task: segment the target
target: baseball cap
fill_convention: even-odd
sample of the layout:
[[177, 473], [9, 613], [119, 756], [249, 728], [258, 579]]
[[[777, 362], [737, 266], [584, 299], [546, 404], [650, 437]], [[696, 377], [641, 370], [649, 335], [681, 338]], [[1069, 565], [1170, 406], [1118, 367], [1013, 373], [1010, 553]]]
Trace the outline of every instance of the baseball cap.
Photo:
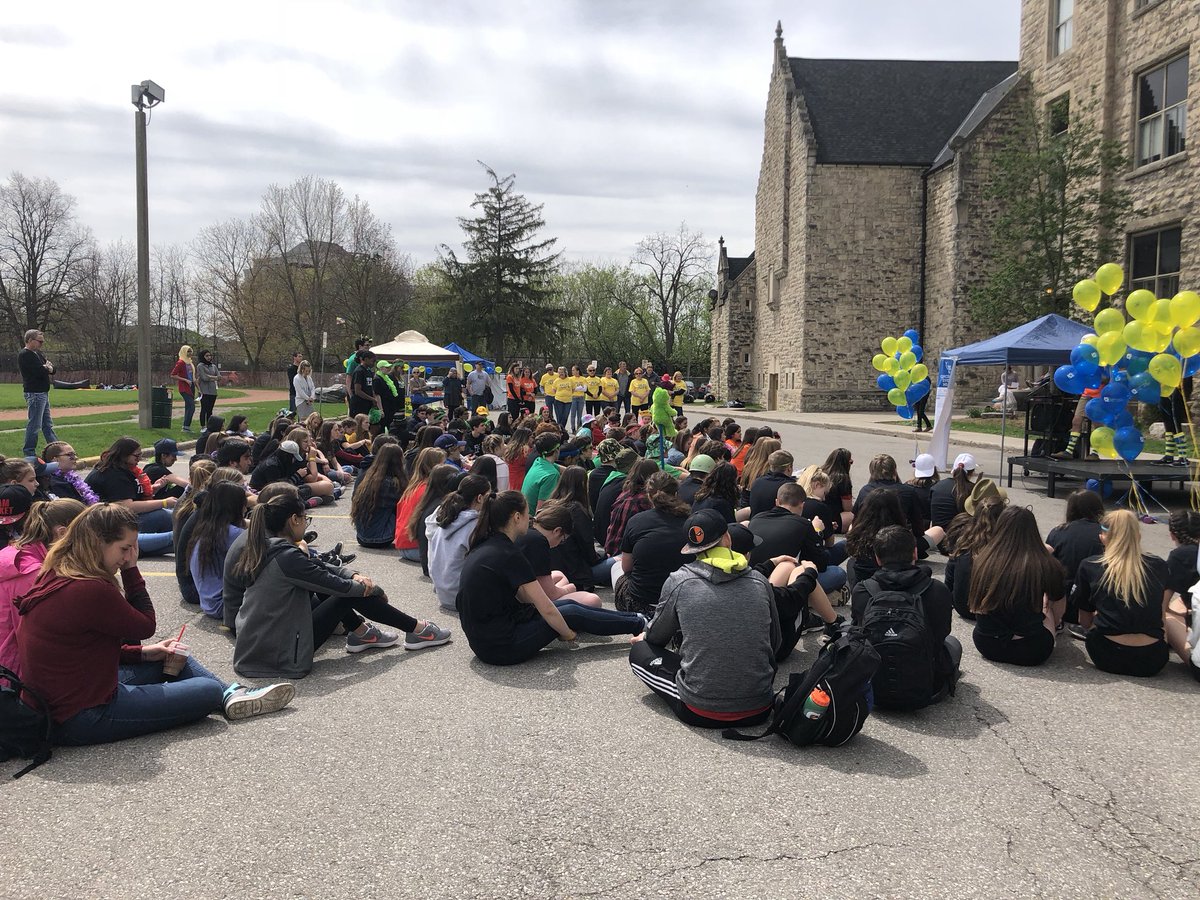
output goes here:
[[391, 369], [393, 367], [393, 363], [390, 360], [384, 359], [378, 361], [376, 369], [380, 371]]
[[915, 477], [920, 478], [929, 478], [933, 476], [936, 470], [936, 464], [933, 456], [927, 453], [918, 455], [913, 462]]
[[176, 441], [170, 438], [162, 438], [156, 442], [153, 446], [154, 451], [156, 456], [160, 456], [169, 454], [176, 455], [178, 450]]
[[710, 473], [715, 468], [716, 462], [712, 457], [706, 454], [699, 454], [690, 461], [688, 468], [689, 472], [693, 472]]
[[10, 484], [0, 487], [0, 525], [9, 525], [21, 520], [29, 510], [34, 500], [34, 496], [24, 486], [17, 484]]
[[729, 531], [725, 518], [717, 510], [705, 509], [691, 515], [685, 522], [685, 532], [687, 540], [680, 553], [693, 555], [716, 546]]
[[279, 445], [279, 449], [291, 455], [298, 461], [303, 460], [303, 457], [298, 446], [297, 442], [290, 440], [285, 440]]
[[977, 464], [973, 455], [969, 453], [962, 453], [955, 458], [952, 469], [963, 468], [965, 471], [970, 472], [975, 470]]
[[748, 557], [755, 547], [763, 543], [763, 537], [754, 533], [743, 524], [729, 524], [728, 529], [731, 540], [731, 549]]
[[453, 434], [443, 434], [436, 439], [434, 443], [434, 447], [439, 449], [446, 450], [456, 447], [465, 447], [467, 442], [458, 440]]

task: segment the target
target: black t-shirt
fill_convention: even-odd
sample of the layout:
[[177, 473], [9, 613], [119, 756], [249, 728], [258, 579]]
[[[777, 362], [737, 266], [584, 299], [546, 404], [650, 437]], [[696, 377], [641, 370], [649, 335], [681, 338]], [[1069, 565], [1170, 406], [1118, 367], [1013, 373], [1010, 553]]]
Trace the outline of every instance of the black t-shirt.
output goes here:
[[60, 474], [56, 472], [50, 476], [50, 491], [56, 498], [63, 499], [73, 499], [84, 503], [83, 498], [73, 485]]
[[1078, 609], [1095, 612], [1094, 629], [1104, 635], [1143, 634], [1162, 640], [1163, 636], [1163, 597], [1169, 581], [1167, 562], [1155, 555], [1143, 554], [1142, 558], [1146, 579], [1143, 605], [1131, 600], [1128, 604], [1113, 594], [1110, 588], [1100, 582], [1106, 570], [1101, 556], [1095, 556], [1083, 562], [1077, 571], [1071, 595]]
[[376, 394], [374, 371], [360, 364], [354, 371], [352, 375], [350, 406], [350, 415], [355, 415], [367, 413], [376, 406], [373, 400], [364, 399], [358, 395], [357, 390], [361, 390], [372, 397]]
[[102, 502], [115, 502], [127, 500], [139, 501], [149, 499], [143, 495], [142, 485], [131, 470], [123, 466], [115, 466], [103, 470], [93, 469], [87, 476], [85, 480]]
[[1198, 571], [1198, 546], [1194, 544], [1182, 544], [1175, 547], [1170, 553], [1167, 558], [1168, 577], [1166, 586], [1181, 596], [1190, 608], [1191, 600], [1189, 590], [1200, 578]]
[[25, 348], [18, 353], [18, 360], [19, 368], [22, 378], [23, 391], [27, 393], [47, 393], [50, 389], [50, 373], [45, 367], [45, 358], [41, 352]]
[[754, 480], [750, 490], [748, 503], [752, 516], [770, 509], [775, 505], [776, 497], [779, 489], [783, 484], [796, 482], [795, 476], [768, 472]]
[[[1091, 520], [1076, 520], [1069, 523], [1057, 526], [1050, 531], [1046, 541], [1053, 549], [1053, 556], [1063, 564], [1066, 571], [1066, 585], [1069, 590], [1080, 564], [1086, 559], [1103, 553], [1104, 547], [1100, 540], [1101, 527], [1099, 523]], [[1196, 557], [1193, 552], [1193, 564]]]
[[590, 471], [587, 479], [589, 504], [590, 509], [595, 510], [598, 504], [600, 492], [603, 486], [605, 480], [613, 470], [613, 466], [606, 464], [596, 466], [591, 472]]
[[650, 509], [636, 514], [629, 520], [619, 549], [623, 553], [632, 553], [634, 562], [632, 569], [626, 573], [629, 580], [628, 587], [632, 598], [641, 603], [652, 605], [658, 603], [664, 583], [671, 573], [680, 568], [691, 558], [680, 552], [685, 542], [685, 518], [672, 516], [659, 510]]
[[951, 592], [956, 610], [966, 618], [975, 618], [969, 611], [969, 595], [971, 576], [973, 565], [973, 557], [969, 551], [950, 558], [946, 564], [944, 578], [945, 585]]
[[853, 500], [854, 496], [852, 483], [847, 477], [846, 478], [832, 479], [826, 495], [826, 501], [831, 507], [840, 511], [844, 511], [844, 501], [848, 499]]
[[822, 520], [825, 528], [820, 537], [824, 540], [841, 532], [841, 518], [840, 511], [835, 511], [827, 502], [809, 496], [804, 502], [802, 516], [810, 521], [818, 517]]
[[594, 511], [593, 521], [595, 538], [602, 544], [606, 544], [607, 534], [610, 522], [612, 507], [619, 496], [627, 476], [622, 474], [602, 486]]
[[535, 576], [540, 577], [550, 575], [553, 569], [551, 558], [551, 550], [547, 538], [536, 528], [531, 525], [525, 534], [517, 539], [515, 544], [527, 561]]
[[782, 507], [776, 506], [764, 512], [752, 517], [748, 524], [750, 531], [762, 539], [762, 543], [754, 548], [750, 556], [750, 564], [756, 565], [780, 555], [796, 557], [813, 562], [821, 570], [827, 567], [829, 561], [828, 554], [810, 522]]
[[696, 494], [703, 482], [704, 473], [696, 473], [696, 475], [690, 475], [686, 478], [680, 481], [678, 485], [678, 495], [682, 500], [690, 505], [694, 503]]
[[933, 526], [946, 527], [955, 516], [960, 512], [955, 501], [954, 482], [950, 477], [936, 483], [930, 491], [930, 520]]
[[694, 512], [709, 509], [713, 510], [722, 515], [727, 523], [734, 523], [736, 520], [736, 515], [733, 503], [726, 499], [711, 495], [702, 500], [693, 500], [692, 507]]
[[523, 553], [504, 534], [495, 534], [468, 552], [462, 568], [457, 606], [463, 631], [473, 651], [482, 659], [487, 660], [491, 650], [507, 650], [512, 641], [515, 626], [539, 616], [533, 606], [520, 602], [516, 589], [537, 579]]
[[[166, 483], [154, 492], [153, 499], [161, 499], [171, 497], [183, 497], [184, 487], [173, 483]], [[150, 462], [143, 470], [152, 483], [169, 474], [170, 470], [160, 462]]]

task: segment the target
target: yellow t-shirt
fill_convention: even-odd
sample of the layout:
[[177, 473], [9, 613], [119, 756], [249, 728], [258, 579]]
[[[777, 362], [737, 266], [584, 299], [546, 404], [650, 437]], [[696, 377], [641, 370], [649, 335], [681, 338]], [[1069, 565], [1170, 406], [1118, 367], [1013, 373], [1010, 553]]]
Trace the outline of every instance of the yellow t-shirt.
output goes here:
[[558, 376], [552, 372], [545, 372], [540, 379], [540, 385], [544, 395], [548, 397], [554, 395], [555, 385]]
[[593, 400], [597, 400], [600, 398], [601, 386], [601, 377], [593, 375], [589, 375], [585, 377], [587, 389], [587, 398]]
[[687, 392], [687, 388], [685, 382], [681, 380], [679, 381], [674, 381], [672, 389], [670, 392], [672, 405], [677, 407], [682, 406]]
[[587, 390], [587, 381], [586, 377], [573, 375], [569, 377], [572, 388], [572, 398], [581, 398], [585, 397]]
[[650, 389], [648, 381], [644, 378], [633, 378], [630, 383], [631, 402], [635, 405], [641, 406], [649, 403], [649, 399]]
[[572, 400], [573, 394], [573, 382], [570, 376], [556, 378], [554, 389], [554, 395], [557, 402], [564, 403], [568, 403]]
[[600, 378], [600, 387], [603, 399], [610, 402], [616, 401], [619, 386], [616, 379], [612, 377], [604, 378]]

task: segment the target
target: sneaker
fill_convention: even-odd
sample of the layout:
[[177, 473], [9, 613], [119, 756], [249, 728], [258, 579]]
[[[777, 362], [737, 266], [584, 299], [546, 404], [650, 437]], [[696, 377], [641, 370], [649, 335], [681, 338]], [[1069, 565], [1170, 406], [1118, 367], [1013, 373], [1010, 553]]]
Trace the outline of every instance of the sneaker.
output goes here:
[[405, 635], [404, 646], [406, 650], [416, 650], [443, 645], [451, 641], [451, 631], [440, 627], [432, 622], [427, 622], [424, 628], [419, 632], [410, 632]]
[[798, 627], [798, 631], [800, 635], [804, 635], [824, 630], [826, 623], [817, 615], [806, 607], [800, 618], [800, 623]]
[[314, 496], [305, 501], [305, 506], [308, 508], [318, 508], [321, 504], [321, 499]]
[[1059, 451], [1051, 454], [1050, 458], [1064, 461], [1074, 459], [1074, 453], [1063, 450], [1065, 451]]
[[1175, 464], [1175, 457], [1172, 455], [1167, 455], [1153, 462], [1154, 465], [1162, 465], [1166, 466]]
[[347, 634], [346, 643], [346, 651], [350, 653], [358, 653], [370, 649], [382, 649], [394, 646], [400, 642], [400, 635], [395, 632], [385, 631], [373, 624], [368, 624], [366, 631], [361, 636], [352, 631]]
[[845, 617], [839, 614], [833, 622], [823, 623], [822, 627], [823, 635], [826, 641], [836, 640], [841, 634], [842, 629], [845, 624]]
[[291, 683], [283, 682], [260, 688], [247, 688], [235, 682], [226, 689], [223, 702], [224, 714], [230, 720], [243, 719], [258, 715], [277, 711], [288, 705], [295, 696], [295, 688]]
[[1065, 629], [1066, 633], [1076, 640], [1086, 640], [1088, 630], [1079, 624], [1073, 623], [1067, 623]]
[[191, 427], [186, 426], [182, 426], [181, 431], [184, 433], [190, 434], [193, 432], [192, 431]]
[[1189, 467], [1191, 463], [1190, 459], [1186, 457], [1176, 457], [1173, 463], [1174, 466], [1179, 467]]

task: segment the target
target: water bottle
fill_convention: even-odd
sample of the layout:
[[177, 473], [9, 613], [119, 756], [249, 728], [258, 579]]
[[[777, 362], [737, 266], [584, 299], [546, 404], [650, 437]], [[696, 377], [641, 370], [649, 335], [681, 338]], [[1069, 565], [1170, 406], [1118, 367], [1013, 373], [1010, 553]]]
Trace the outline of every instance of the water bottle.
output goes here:
[[830, 697], [825, 691], [815, 686], [803, 703], [803, 714], [805, 718], [812, 720], [819, 720], [827, 713], [830, 703]]

